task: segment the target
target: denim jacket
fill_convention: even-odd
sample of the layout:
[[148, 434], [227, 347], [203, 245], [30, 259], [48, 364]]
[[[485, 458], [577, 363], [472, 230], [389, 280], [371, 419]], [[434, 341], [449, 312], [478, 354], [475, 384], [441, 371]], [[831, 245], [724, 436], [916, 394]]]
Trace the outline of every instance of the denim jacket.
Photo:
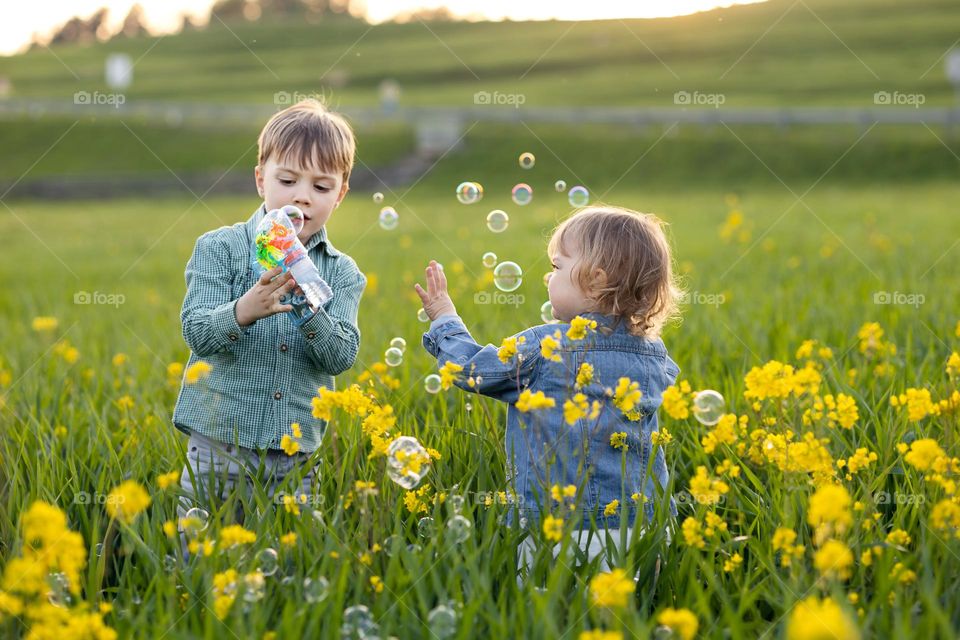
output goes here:
[[[550, 486], [576, 485], [579, 527], [589, 527], [592, 519], [599, 528], [616, 528], [624, 518], [631, 527], [641, 505], [646, 519], [653, 519], [656, 481], [665, 491], [669, 475], [661, 447], [652, 452], [651, 434], [658, 429], [657, 411], [662, 402], [662, 392], [675, 382], [680, 370], [660, 340], [633, 336], [611, 316], [588, 312], [582, 316], [597, 321], [598, 326], [581, 341], [567, 338], [568, 323], [539, 325], [518, 333], [518, 355], [503, 364], [494, 345], [481, 346], [475, 341], [460, 318], [452, 315], [438, 318], [423, 337], [423, 347], [443, 365], [450, 360], [464, 367], [454, 384], [463, 389], [508, 402], [505, 442], [508, 459], [507, 485], [515, 493], [521, 515], [538, 519], [541, 512], [558, 513], [560, 506], [552, 501]], [[622, 376], [638, 383], [642, 395], [632, 420], [612, 404], [610, 393]], [[565, 421], [563, 403], [577, 392], [584, 394], [591, 406], [597, 400], [602, 408], [597, 418], [583, 417], [571, 426]], [[555, 407], [522, 412], [515, 405], [522, 392], [529, 389], [555, 400]], [[561, 363], [544, 357], [541, 352], [541, 339], [558, 331], [562, 337], [557, 350]], [[581, 389], [574, 389], [577, 372], [585, 361], [594, 367], [593, 381]], [[610, 437], [614, 432], [626, 432], [626, 451], [611, 446]], [[604, 515], [604, 508], [614, 500], [620, 500], [614, 515]], [[562, 505], [565, 520], [572, 515], [568, 505]], [[676, 515], [675, 503], [671, 496], [668, 508]], [[636, 493], [647, 498], [636, 501], [630, 498]], [[512, 523], [514, 516], [512, 509], [507, 520]]]

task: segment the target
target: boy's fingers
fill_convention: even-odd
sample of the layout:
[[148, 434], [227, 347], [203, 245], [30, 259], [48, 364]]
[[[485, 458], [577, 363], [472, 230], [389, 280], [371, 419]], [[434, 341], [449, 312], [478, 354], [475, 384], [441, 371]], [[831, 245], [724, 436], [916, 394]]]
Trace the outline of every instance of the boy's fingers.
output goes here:
[[423, 303], [426, 304], [428, 301], [428, 295], [422, 288], [418, 283], [414, 285], [415, 290]]

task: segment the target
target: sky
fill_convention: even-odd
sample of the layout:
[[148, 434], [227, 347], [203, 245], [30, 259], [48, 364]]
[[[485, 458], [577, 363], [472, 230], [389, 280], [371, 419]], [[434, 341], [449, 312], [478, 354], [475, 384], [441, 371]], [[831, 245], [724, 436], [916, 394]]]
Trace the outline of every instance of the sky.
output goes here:
[[[580, 3], [561, 3], [554, 0], [451, 0], [442, 1], [420, 0], [366, 0], [366, 17], [373, 22], [381, 22], [401, 13], [422, 7], [433, 8], [445, 6], [456, 16], [497, 20], [507, 18], [518, 20], [558, 19], [571, 20], [617, 18], [648, 18], [687, 14], [719, 7], [763, 0], [596, 0]], [[0, 15], [0, 55], [10, 55], [23, 50], [30, 42], [35, 32], [45, 39], [60, 25], [74, 16], [88, 17], [104, 6], [110, 9], [108, 25], [114, 30], [137, 0], [37, 0], [24, 4], [10, 0], [4, 0]], [[181, 14], [186, 13], [204, 23], [214, 0], [140, 0], [151, 32], [160, 33], [173, 31], [179, 26]]]

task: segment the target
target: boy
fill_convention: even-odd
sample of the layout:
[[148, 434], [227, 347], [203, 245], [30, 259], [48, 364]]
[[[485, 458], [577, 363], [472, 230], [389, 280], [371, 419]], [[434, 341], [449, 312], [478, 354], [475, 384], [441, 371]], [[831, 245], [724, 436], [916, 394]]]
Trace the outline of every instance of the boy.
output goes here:
[[[223, 500], [239, 483], [250, 487], [250, 476], [259, 475], [271, 498], [293, 471], [285, 491], [304, 502], [316, 472], [304, 464], [321, 442], [325, 425], [311, 418], [311, 399], [320, 387], [334, 388], [334, 376], [353, 366], [359, 349], [358, 305], [367, 280], [354, 261], [331, 245], [324, 225], [346, 195], [355, 152], [355, 140], [348, 122], [316, 101], [308, 99], [275, 114], [261, 131], [255, 181], [263, 203], [247, 221], [201, 234], [185, 270], [186, 293], [181, 313], [182, 334], [191, 351], [186, 371], [201, 360], [210, 366], [208, 376], [191, 384], [194, 377], [185, 374], [174, 411], [173, 424], [189, 436], [186, 465], [181, 476], [181, 487], [194, 501]], [[257, 277], [250, 261], [255, 229], [266, 212], [290, 204], [304, 213], [304, 225], [298, 237], [334, 294], [331, 300], [299, 326], [291, 320], [289, 297], [296, 283], [278, 267]], [[180, 518], [194, 505], [184, 496], [177, 511]]]

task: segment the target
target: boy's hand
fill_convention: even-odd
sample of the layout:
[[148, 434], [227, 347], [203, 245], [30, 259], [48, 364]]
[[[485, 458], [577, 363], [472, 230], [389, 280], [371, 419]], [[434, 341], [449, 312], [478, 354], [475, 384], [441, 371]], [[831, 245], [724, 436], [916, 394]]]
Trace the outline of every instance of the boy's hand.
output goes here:
[[263, 273], [259, 280], [245, 293], [239, 299], [235, 308], [235, 313], [238, 325], [242, 327], [250, 325], [255, 321], [275, 314], [292, 310], [292, 306], [280, 304], [280, 298], [288, 293], [295, 287], [296, 283], [289, 272], [271, 282], [271, 279], [281, 273], [282, 267], [278, 266]]
[[443, 270], [436, 261], [432, 260], [425, 270], [427, 286], [426, 292], [418, 283], [413, 286], [423, 302], [423, 308], [431, 321], [444, 314], [457, 314], [456, 309], [447, 291], [447, 282]]

